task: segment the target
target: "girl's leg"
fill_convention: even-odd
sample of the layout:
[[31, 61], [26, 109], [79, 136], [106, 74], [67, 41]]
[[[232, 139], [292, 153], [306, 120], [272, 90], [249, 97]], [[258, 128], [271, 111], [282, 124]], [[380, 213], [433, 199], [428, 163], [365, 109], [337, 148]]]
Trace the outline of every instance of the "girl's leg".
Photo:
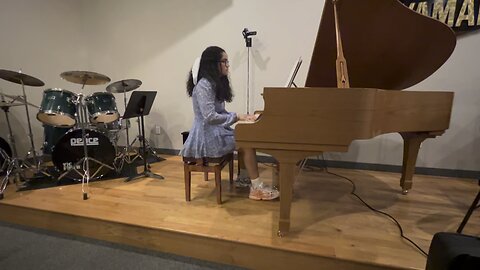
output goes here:
[[258, 166], [256, 158], [256, 153], [255, 149], [251, 148], [244, 148], [239, 151], [239, 153], [241, 153], [239, 158], [243, 158], [243, 161], [246, 168], [248, 172], [250, 179], [256, 179], [259, 177], [259, 173]]
[[259, 178], [259, 173], [258, 166], [256, 158], [256, 153], [255, 149], [251, 148], [245, 148], [239, 150], [239, 159], [243, 159], [243, 163], [244, 163], [249, 175], [251, 180], [251, 184], [249, 198], [255, 200], [271, 200], [275, 199], [279, 197], [279, 191], [271, 188], [265, 185], [264, 185], [263, 181]]

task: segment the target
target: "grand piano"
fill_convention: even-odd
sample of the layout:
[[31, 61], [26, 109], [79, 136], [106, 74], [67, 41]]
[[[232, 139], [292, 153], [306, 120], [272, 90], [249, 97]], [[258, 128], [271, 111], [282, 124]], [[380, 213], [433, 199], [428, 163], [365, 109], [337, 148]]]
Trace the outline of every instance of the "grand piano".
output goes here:
[[315, 156], [325, 151], [346, 152], [353, 140], [366, 140], [382, 134], [398, 132], [404, 140], [403, 164], [400, 185], [405, 195], [412, 187], [412, 178], [420, 145], [426, 139], [441, 135], [449, 127], [453, 98], [453, 92], [435, 91], [399, 91], [421, 82], [442, 66], [452, 53], [456, 44], [456, 37], [449, 27], [440, 22], [412, 11], [397, 0], [326, 0], [306, 81], [304, 88], [289, 88], [267, 87], [263, 91], [264, 107], [262, 115], [255, 123], [236, 125], [235, 132], [237, 147], [253, 148], [273, 156], [279, 164], [280, 208], [278, 235], [283, 237], [289, 230], [294, 172], [297, 162], [309, 156]]

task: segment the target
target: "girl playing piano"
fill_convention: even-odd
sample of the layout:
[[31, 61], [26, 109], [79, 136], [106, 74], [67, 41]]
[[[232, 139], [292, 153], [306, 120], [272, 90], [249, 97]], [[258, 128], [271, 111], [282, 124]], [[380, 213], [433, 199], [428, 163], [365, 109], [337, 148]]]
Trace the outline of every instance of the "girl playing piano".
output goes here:
[[[256, 117], [252, 115], [238, 114], [234, 112], [227, 112], [225, 108], [225, 102], [231, 102], [233, 97], [232, 91], [228, 77], [229, 65], [228, 57], [225, 51], [221, 48], [212, 46], [205, 49], [200, 58], [196, 60], [189, 75], [187, 83], [187, 93], [192, 99], [194, 115], [194, 122], [187, 139], [181, 152], [181, 156], [198, 158], [207, 157], [220, 157], [232, 152], [235, 150], [235, 142], [234, 133], [231, 125], [238, 121], [254, 121]], [[248, 179], [242, 170], [235, 184], [238, 186], [250, 186], [249, 198], [256, 200], [273, 200], [279, 196], [278, 190], [267, 187], [259, 177], [259, 175], [255, 149], [240, 149], [251, 183], [247, 183]]]

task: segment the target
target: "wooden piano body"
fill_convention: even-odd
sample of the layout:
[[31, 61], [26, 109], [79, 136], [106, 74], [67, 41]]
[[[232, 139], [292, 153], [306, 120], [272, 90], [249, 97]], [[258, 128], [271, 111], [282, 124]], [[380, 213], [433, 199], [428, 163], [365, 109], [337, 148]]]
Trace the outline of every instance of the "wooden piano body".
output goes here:
[[[251, 124], [238, 124], [235, 129], [237, 148], [254, 148], [261, 152], [270, 154], [279, 162], [280, 205], [279, 236], [289, 232], [294, 170], [297, 162], [309, 156], [314, 156], [326, 151], [345, 152], [353, 140], [369, 139], [381, 134], [398, 132], [404, 140], [404, 153], [402, 175], [399, 183], [404, 193], [411, 189], [416, 160], [421, 142], [426, 139], [440, 135], [449, 127], [453, 98], [453, 92], [431, 91], [397, 91], [413, 85], [428, 77], [444, 63], [452, 53], [456, 43], [455, 35], [446, 25], [415, 13], [395, 0], [342, 0], [337, 2], [339, 24], [344, 40], [345, 57], [347, 61], [351, 88], [336, 88], [338, 75], [335, 66], [337, 51], [332, 1], [327, 0], [324, 8], [305, 88], [265, 88], [263, 94], [265, 107], [259, 120]], [[405, 48], [399, 45], [410, 46]]]

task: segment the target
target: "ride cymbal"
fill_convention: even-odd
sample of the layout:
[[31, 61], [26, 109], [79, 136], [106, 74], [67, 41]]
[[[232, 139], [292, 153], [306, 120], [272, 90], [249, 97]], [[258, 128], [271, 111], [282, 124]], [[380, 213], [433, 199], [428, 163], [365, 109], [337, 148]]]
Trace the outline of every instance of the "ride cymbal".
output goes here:
[[0, 70], [0, 78], [14, 83], [21, 84], [23, 83], [23, 85], [38, 87], [39, 86], [43, 86], [46, 84], [42, 81], [32, 76], [19, 72], [1, 69]]
[[111, 81], [111, 79], [105, 75], [93, 72], [87, 71], [68, 71], [60, 74], [60, 75], [63, 79], [68, 81], [74, 83], [85, 85], [99, 85], [107, 83]]
[[112, 93], [119, 93], [128, 92], [138, 88], [142, 83], [140, 80], [134, 79], [126, 79], [128, 80], [123, 80], [112, 83], [111, 84], [107, 86], [106, 91]]

